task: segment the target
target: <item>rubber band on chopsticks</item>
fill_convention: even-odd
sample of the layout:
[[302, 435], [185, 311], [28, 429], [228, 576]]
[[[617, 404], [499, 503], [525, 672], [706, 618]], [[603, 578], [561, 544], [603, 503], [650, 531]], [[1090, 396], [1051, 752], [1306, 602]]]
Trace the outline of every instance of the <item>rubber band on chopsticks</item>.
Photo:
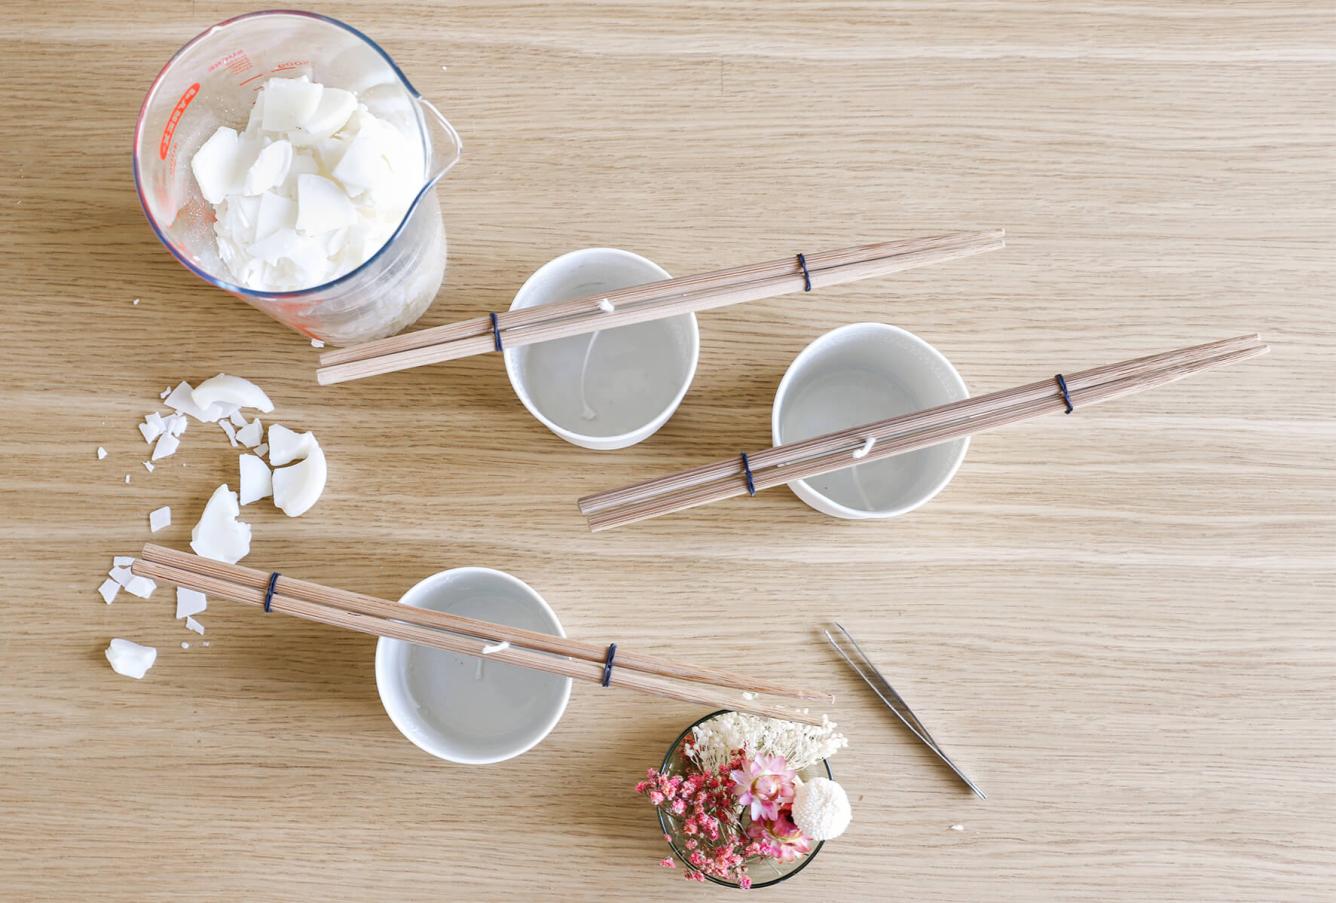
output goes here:
[[503, 352], [503, 345], [498, 322], [498, 315], [494, 312], [490, 312], [489, 315], [494, 342], [494, 350], [498, 352]]
[[617, 647], [617, 643], [610, 643], [606, 654], [603, 673], [601, 681], [601, 685], [605, 688], [609, 687], [612, 675], [614, 660]]
[[276, 570], [270, 574], [263, 602], [263, 611], [269, 614], [272, 610], [272, 600], [275, 592], [276, 582], [280, 575]]
[[1066, 408], [1065, 414], [1073, 414], [1074, 408], [1066, 381], [1063, 375], [1059, 373], [1054, 377]]
[[796, 255], [798, 263], [801, 268], [804, 280], [804, 291], [809, 293], [812, 289], [812, 285], [809, 268], [804, 254], [800, 253]]
[[743, 472], [745, 477], [748, 494], [755, 497], [756, 490], [752, 471], [750, 467], [748, 455], [743, 451], [740, 455]]

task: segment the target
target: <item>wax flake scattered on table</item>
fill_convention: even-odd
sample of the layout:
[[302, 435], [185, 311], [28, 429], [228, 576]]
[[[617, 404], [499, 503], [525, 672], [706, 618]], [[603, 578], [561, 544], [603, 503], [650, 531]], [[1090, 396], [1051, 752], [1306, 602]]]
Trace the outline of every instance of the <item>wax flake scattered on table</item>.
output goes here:
[[113, 565], [117, 567], [128, 567], [132, 565], [135, 559], [133, 556], [115, 556], [113, 559]]
[[132, 577], [125, 587], [126, 591], [140, 598], [148, 599], [157, 588], [156, 582], [149, 578], [137, 575]]
[[106, 451], [104, 447], [98, 447], [96, 452], [98, 460], [102, 460], [106, 458], [108, 453]]
[[268, 444], [264, 443], [260, 443], [252, 449], [257, 456], [265, 456], [269, 450]]
[[255, 419], [240, 426], [236, 433], [236, 437], [242, 444], [248, 448], [254, 448], [260, 444], [263, 437], [263, 426], [258, 416]]
[[166, 425], [160, 414], [155, 411], [145, 416], [144, 421], [138, 427], [145, 440], [146, 443], [151, 445], [156, 439], [166, 431]]
[[156, 661], [157, 651], [155, 647], [141, 645], [121, 638], [113, 638], [105, 651], [105, 655], [113, 670], [118, 674], [136, 679], [142, 679]]
[[297, 434], [278, 424], [269, 427], [270, 462], [275, 465], [285, 464], [301, 455], [305, 455], [299, 463], [277, 469], [272, 472], [273, 499], [276, 506], [290, 517], [297, 517], [309, 510], [322, 494], [327, 478], [327, 466], [324, 454], [312, 432]]
[[211, 410], [215, 405], [228, 406], [228, 416], [235, 409], [230, 406], [254, 408], [267, 413], [272, 411], [274, 406], [267, 394], [251, 381], [221, 373], [206, 380], [193, 390], [193, 395], [196, 405], [206, 410]]
[[129, 484], [131, 482], [131, 478], [129, 474], [124, 475], [124, 482], [125, 484]]
[[183, 640], [180, 644], [180, 648], [187, 651], [190, 647], [190, 643]]
[[234, 448], [238, 447], [237, 437], [235, 428], [229, 420], [221, 420], [218, 422], [220, 427], [227, 437], [231, 446]]
[[151, 532], [155, 533], [171, 524], [171, 511], [170, 506], [165, 506], [154, 510], [150, 513], [149, 518]]
[[108, 573], [109, 578], [118, 584], [123, 587], [127, 587], [135, 575], [131, 571], [129, 565], [125, 566], [115, 565]]
[[234, 427], [241, 428], [247, 426], [247, 421], [244, 415], [242, 415], [239, 408], [229, 416], [229, 420]]
[[188, 426], [188, 419], [185, 414], [178, 413], [166, 419], [165, 423], [167, 431], [174, 436], [179, 437], [185, 433]]
[[140, 304], [140, 298], [137, 298], [133, 299], [132, 304], [136, 306]]
[[270, 469], [258, 456], [243, 453], [239, 458], [240, 477], [239, 486], [240, 504], [244, 506], [260, 499], [269, 497], [273, 494], [272, 479]]
[[249, 553], [251, 537], [251, 526], [237, 519], [240, 512], [236, 494], [224, 483], [215, 490], [192, 532], [191, 547], [198, 555], [227, 563], [235, 563]]
[[957, 823], [948, 826], [949, 830], [960, 832], [963, 832], [965, 829], [964, 825]]
[[170, 432], [166, 432], [159, 437], [151, 455], [151, 459], [155, 461], [173, 455], [178, 449], [180, 442], [179, 438]]
[[185, 620], [185, 624], [186, 628], [200, 635], [203, 635], [205, 631], [204, 625], [193, 617], [187, 616]]
[[169, 386], [160, 393], [160, 399], [166, 399], [170, 394], [173, 388]]
[[321, 340], [312, 338], [310, 343], [313, 348], [320, 349], [325, 347], [325, 342]]
[[153, 472], [156, 466], [150, 461], [143, 461], [143, 465], [148, 472]]
[[113, 579], [108, 578], [103, 581], [98, 590], [104, 600], [105, 603], [110, 604], [114, 601], [122, 586]]
[[229, 415], [235, 406], [228, 404], [216, 403], [205, 406], [199, 404], [189, 383], [182, 381], [174, 388], [165, 401], [166, 405], [181, 414], [189, 415], [200, 422], [211, 423]]
[[201, 613], [207, 609], [207, 598], [205, 594], [195, 590], [178, 586], [176, 590], [176, 619], [187, 618], [195, 614]]
[[210, 647], [210, 641], [205, 641], [201, 644], [205, 647]]

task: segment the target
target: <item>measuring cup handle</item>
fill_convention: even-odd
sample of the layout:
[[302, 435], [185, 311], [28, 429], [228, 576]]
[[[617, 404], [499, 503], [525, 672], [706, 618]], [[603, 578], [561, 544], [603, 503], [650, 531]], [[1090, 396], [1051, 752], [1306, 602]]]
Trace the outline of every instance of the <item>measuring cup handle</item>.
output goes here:
[[462, 153], [462, 142], [456, 130], [432, 102], [419, 96], [417, 100], [424, 114], [432, 140], [431, 144], [432, 150], [429, 181], [434, 182], [446, 174], [459, 160]]

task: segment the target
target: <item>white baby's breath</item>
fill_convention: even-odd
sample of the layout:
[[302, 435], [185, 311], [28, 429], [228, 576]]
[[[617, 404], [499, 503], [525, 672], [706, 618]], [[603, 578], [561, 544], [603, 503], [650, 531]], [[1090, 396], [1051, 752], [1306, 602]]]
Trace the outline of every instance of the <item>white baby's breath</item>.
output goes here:
[[834, 754], [838, 749], [847, 746], [847, 738], [834, 729], [838, 726], [824, 716], [820, 727], [736, 712], [728, 712], [693, 728], [694, 741], [690, 756], [702, 770], [711, 771], [728, 762], [734, 749], [745, 749], [751, 754], [782, 755], [790, 767], [800, 771]]

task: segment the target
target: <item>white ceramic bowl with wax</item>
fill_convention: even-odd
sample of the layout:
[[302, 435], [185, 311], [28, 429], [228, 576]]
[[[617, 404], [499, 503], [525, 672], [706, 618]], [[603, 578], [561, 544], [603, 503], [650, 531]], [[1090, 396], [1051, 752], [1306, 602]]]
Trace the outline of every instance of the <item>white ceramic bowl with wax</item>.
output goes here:
[[[435, 757], [462, 764], [489, 764], [504, 761], [526, 752], [545, 738], [561, 718], [570, 696], [570, 679], [505, 663], [415, 645], [382, 637], [377, 644], [375, 667], [377, 687], [383, 705], [393, 724], [414, 744]], [[440, 572], [418, 583], [400, 598], [400, 603], [565, 636], [556, 614], [536, 591], [514, 576], [488, 568], [466, 567]]]
[[[687, 314], [503, 350], [507, 373], [519, 399], [536, 419], [557, 435], [578, 446], [598, 450], [627, 448], [652, 436], [674, 414], [693, 380], [699, 357], [699, 333], [695, 314]], [[580, 298], [670, 278], [668, 273], [652, 261], [628, 251], [610, 248], [588, 248], [561, 255], [540, 268], [522, 285], [511, 306], [511, 311]]]
[[[772, 410], [772, 432], [775, 445], [791, 443], [963, 399], [970, 394], [962, 378], [944, 356], [925, 341], [898, 327], [877, 323], [859, 323], [836, 328], [810, 343], [795, 359], [781, 380]], [[830, 516], [847, 519], [890, 518], [905, 514], [929, 501], [948, 484], [962, 464], [970, 440], [966, 438], [884, 459], [861, 463], [851, 458], [851, 467], [787, 484], [810, 507]]]

